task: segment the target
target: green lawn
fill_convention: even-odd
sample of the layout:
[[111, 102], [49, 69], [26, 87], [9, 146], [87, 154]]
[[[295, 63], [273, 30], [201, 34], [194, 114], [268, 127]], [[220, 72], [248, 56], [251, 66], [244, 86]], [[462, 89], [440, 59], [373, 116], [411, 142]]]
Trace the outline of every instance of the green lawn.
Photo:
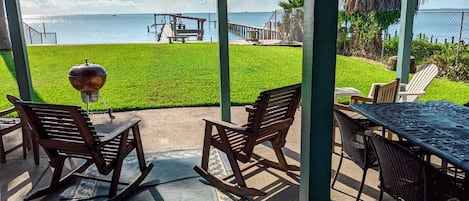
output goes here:
[[[79, 93], [69, 83], [67, 74], [72, 65], [84, 63], [85, 57], [92, 63], [97, 63], [105, 67], [108, 74], [106, 83], [100, 91], [101, 95], [114, 110], [123, 110], [170, 107], [209, 105], [216, 105], [219, 101], [218, 46], [214, 43], [196, 43], [192, 44], [120, 44], [98, 45], [34, 46], [28, 49], [35, 100], [44, 102], [65, 104], [82, 105]], [[253, 102], [260, 91], [295, 83], [301, 82], [301, 70], [302, 52], [301, 48], [230, 45], [230, 55], [231, 97], [233, 104], [239, 105]], [[395, 77], [395, 73], [373, 64], [353, 58], [338, 56], [337, 61], [336, 86], [352, 86], [367, 94], [372, 82], [386, 82], [391, 80]], [[457, 83], [436, 78], [421, 100], [447, 100], [462, 104], [469, 101], [469, 86], [465, 83]], [[0, 52], [4, 62], [0, 62], [0, 73], [2, 77], [2, 84], [0, 88], [0, 95], [12, 94], [19, 95], [14, 75], [13, 61], [10, 52]], [[90, 104], [91, 109], [104, 110], [104, 104]], [[10, 106], [5, 97], [0, 102], [0, 107], [4, 108]]]

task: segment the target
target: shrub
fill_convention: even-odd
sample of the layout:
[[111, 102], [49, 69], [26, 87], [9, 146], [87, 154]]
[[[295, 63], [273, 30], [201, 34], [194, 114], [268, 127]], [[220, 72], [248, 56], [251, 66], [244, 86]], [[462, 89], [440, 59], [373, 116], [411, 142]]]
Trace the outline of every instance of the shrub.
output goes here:
[[[456, 64], [456, 60], [458, 53], [458, 45], [454, 44], [430, 43], [427, 38], [420, 38], [412, 41], [411, 50], [411, 55], [415, 57], [417, 66], [427, 63], [433, 63], [440, 67], [440, 71], [439, 76], [455, 81], [469, 81], [469, 45], [463, 45], [460, 47], [458, 61]], [[385, 55], [386, 58], [397, 55], [399, 39], [396, 35], [388, 40], [384, 41]]]
[[416, 64], [423, 64], [428, 62], [430, 57], [432, 57], [436, 52], [441, 51], [441, 50], [444, 45], [445, 44], [435, 44], [431, 43], [425, 38], [417, 39], [412, 41], [411, 49], [411, 53], [416, 59]]
[[387, 30], [390, 25], [397, 23], [400, 18], [400, 10], [391, 10], [393, 11], [377, 12], [372, 12], [368, 14], [356, 13], [347, 16], [351, 24], [351, 29], [352, 37], [350, 41], [350, 51], [352, 55], [365, 57], [367, 58], [376, 59], [380, 54], [382, 46], [382, 34], [383, 30]]
[[348, 36], [349, 33], [346, 27], [342, 28], [343, 27], [339, 28], [338, 27], [337, 38], [337, 43], [336, 45], [337, 49], [337, 53], [343, 55], [349, 55], [349, 51], [348, 49], [350, 42], [350, 40]]
[[[411, 48], [411, 55], [415, 57], [416, 61], [416, 64], [421, 65], [428, 62], [431, 56], [442, 49], [443, 44], [435, 44], [428, 42], [427, 38], [420, 38], [412, 41]], [[384, 41], [385, 57], [388, 57], [397, 55], [398, 48], [399, 38], [398, 36], [394, 36], [388, 40]]]
[[387, 40], [385, 40], [383, 41], [384, 49], [384, 60], [388, 60], [389, 57], [397, 55], [399, 39], [397, 36], [394, 36]]
[[469, 45], [461, 46], [459, 53], [458, 62], [456, 63], [457, 50], [458, 46], [453, 44], [449, 44], [445, 45], [441, 45], [442, 49], [431, 56], [430, 61], [440, 67], [440, 71], [439, 75], [453, 81], [469, 81]]

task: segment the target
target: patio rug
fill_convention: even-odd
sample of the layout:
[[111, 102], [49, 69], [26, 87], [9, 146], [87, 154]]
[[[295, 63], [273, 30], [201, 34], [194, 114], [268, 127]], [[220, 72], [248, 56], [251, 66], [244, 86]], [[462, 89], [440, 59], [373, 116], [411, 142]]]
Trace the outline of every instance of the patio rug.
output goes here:
[[[128, 198], [130, 200], [163, 200], [167, 201], [178, 200], [199, 200], [203, 201], [216, 200], [240, 200], [236, 196], [220, 191], [206, 183], [207, 182], [193, 170], [193, 165], [200, 165], [202, 151], [199, 149], [192, 149], [188, 150], [174, 150], [162, 152], [149, 153], [145, 153], [145, 160], [147, 163], [152, 162], [154, 166], [150, 173], [140, 185], [139, 189]], [[109, 184], [105, 182], [101, 182], [88, 179], [77, 179], [60, 192], [59, 198], [54, 198], [54, 200], [106, 200], [108, 191]], [[216, 150], [212, 149], [209, 167], [214, 175], [222, 177], [232, 173], [225, 155]], [[121, 180], [126, 181], [131, 181], [133, 177], [139, 173], [138, 166], [138, 161], [136, 155], [129, 155], [124, 161]], [[84, 173], [94, 175], [99, 175], [95, 167], [93, 165]], [[120, 185], [119, 188], [126, 187]]]

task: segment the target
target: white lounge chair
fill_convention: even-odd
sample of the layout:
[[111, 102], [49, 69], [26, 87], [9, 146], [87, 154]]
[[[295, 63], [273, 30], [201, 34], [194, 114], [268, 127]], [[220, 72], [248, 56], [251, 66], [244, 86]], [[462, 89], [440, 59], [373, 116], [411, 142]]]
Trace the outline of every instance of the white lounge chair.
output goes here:
[[[438, 72], [438, 66], [431, 64], [426, 64], [420, 68], [415, 74], [412, 80], [407, 84], [401, 83], [401, 87], [405, 87], [405, 90], [398, 92], [399, 98], [397, 102], [413, 102], [417, 101], [420, 96], [424, 94], [426, 89], [430, 84], [433, 79], [437, 76]], [[368, 97], [373, 97], [374, 89], [377, 85], [381, 85], [384, 83], [373, 83], [369, 93]]]

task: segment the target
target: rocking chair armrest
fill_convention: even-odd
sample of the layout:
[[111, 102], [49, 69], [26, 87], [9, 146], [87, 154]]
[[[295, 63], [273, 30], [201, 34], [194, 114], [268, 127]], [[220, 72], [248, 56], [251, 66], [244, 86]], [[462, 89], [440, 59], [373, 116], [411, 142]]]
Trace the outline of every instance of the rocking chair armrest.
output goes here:
[[254, 112], [254, 107], [251, 105], [245, 105], [245, 108], [246, 112], [250, 113], [253, 112]]
[[348, 105], [337, 103], [335, 103], [334, 106], [335, 109], [342, 110], [352, 111], [349, 107]]
[[402, 91], [404, 92], [398, 92], [398, 95], [401, 96], [416, 95], [422, 95], [426, 93], [426, 91], [412, 92], [408, 92]]
[[234, 130], [235, 131], [242, 132], [246, 131], [246, 128], [232, 123], [218, 120], [208, 119], [204, 118], [203, 120], [207, 122], [205, 123], [208, 123], [218, 127], [222, 127], [226, 129]]
[[132, 118], [124, 124], [120, 126], [114, 130], [110, 133], [104, 135], [100, 135], [103, 136], [100, 141], [105, 142], [110, 141], [117, 137], [121, 135], [127, 130], [132, 128], [133, 127], [138, 126], [138, 123], [142, 120], [138, 118]]
[[8, 114], [12, 113], [16, 111], [15, 107], [13, 107], [0, 111], [0, 117], [3, 116], [7, 115]]
[[[377, 85], [381, 85], [380, 86], [388, 83], [372, 83], [372, 87]], [[405, 87], [409, 84], [403, 83], [398, 84], [401, 86], [399, 87]]]
[[374, 100], [371, 98], [360, 96], [351, 96], [350, 100], [350, 104], [354, 104], [362, 102], [371, 102]]

